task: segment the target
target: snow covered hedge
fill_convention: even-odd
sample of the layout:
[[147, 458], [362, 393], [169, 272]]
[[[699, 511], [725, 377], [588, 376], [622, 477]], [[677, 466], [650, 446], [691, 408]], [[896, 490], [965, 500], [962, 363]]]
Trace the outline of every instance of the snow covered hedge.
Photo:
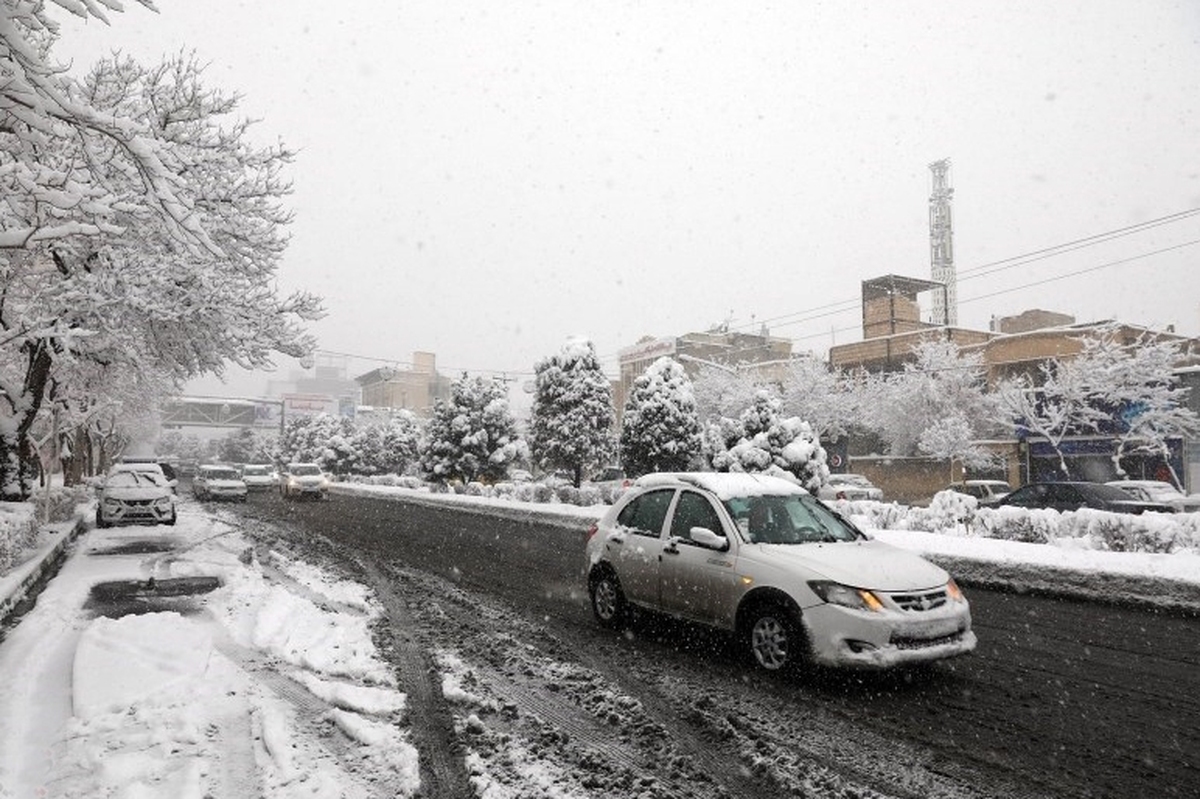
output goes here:
[[936, 494], [928, 508], [910, 507], [876, 502], [839, 500], [830, 504], [863, 528], [912, 530], [1045, 544], [1064, 539], [1074, 539], [1091, 549], [1124, 552], [1170, 553], [1200, 550], [1200, 513], [1131, 515], [1088, 509], [1070, 512], [1009, 507], [978, 507], [975, 498], [947, 491]]
[[34, 543], [38, 529], [37, 518], [33, 504], [24, 502], [0, 502], [0, 575], [12, 567], [19, 553]]

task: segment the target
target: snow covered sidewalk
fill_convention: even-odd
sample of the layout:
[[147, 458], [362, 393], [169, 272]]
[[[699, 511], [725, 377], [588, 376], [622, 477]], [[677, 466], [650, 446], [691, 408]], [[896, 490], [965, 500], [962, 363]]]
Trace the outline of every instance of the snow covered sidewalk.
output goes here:
[[404, 735], [405, 696], [396, 689], [395, 675], [376, 650], [368, 628], [380, 611], [361, 585], [332, 578], [318, 569], [278, 553], [258, 553], [240, 533], [192, 505], [175, 527], [92, 529], [79, 538], [76, 550], [0, 648], [0, 797], [52, 795], [69, 797], [342, 796], [412, 795], [418, 787], [417, 754]]

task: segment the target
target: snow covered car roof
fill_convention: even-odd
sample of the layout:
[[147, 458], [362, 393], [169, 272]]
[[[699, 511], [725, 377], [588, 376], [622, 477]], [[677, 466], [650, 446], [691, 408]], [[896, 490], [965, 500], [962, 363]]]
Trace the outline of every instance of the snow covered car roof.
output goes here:
[[671, 473], [652, 473], [638, 478], [633, 485], [638, 487], [671, 486], [683, 483], [710, 491], [723, 501], [735, 497], [801, 494], [807, 493], [804, 488], [786, 479], [770, 475], [750, 473], [673, 472]]

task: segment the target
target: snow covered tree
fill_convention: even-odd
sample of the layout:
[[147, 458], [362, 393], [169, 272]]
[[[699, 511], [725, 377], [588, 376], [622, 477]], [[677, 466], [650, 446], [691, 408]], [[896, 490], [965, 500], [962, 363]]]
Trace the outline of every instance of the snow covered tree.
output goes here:
[[263, 464], [274, 463], [276, 459], [275, 438], [252, 428], [241, 428], [230, 433], [219, 441], [218, 456], [223, 462], [246, 464]]
[[352, 421], [345, 417], [322, 413], [314, 416], [300, 416], [287, 421], [280, 444], [280, 457], [286, 462], [311, 462], [319, 464], [323, 470], [339, 475], [353, 473], [357, 460], [357, 452], [353, 445], [355, 429]]
[[811, 357], [795, 358], [789, 365], [781, 384], [781, 413], [806, 420], [825, 442], [835, 441], [847, 435], [861, 418], [860, 395], [855, 389], [855, 382], [839, 372], [828, 368], [823, 362]]
[[1200, 436], [1200, 418], [1186, 406], [1187, 389], [1179, 385], [1173, 375], [1174, 366], [1187, 354], [1180, 341], [1143, 332], [1126, 341], [1119, 326], [1110, 325], [1080, 339], [1081, 350], [1074, 358], [1053, 360], [1041, 365], [1039, 385], [1021, 377], [1007, 382], [998, 389], [1002, 418], [1028, 433], [1046, 439], [1059, 455], [1059, 469], [1065, 477], [1071, 474], [1061, 446], [1067, 437], [1110, 430], [1115, 432], [1114, 468], [1117, 474], [1125, 474], [1120, 459], [1132, 454], [1161, 455], [1170, 466], [1168, 439]]
[[504, 479], [510, 466], [527, 456], [527, 445], [517, 435], [515, 421], [510, 411], [506, 385], [500, 381], [464, 375], [450, 385], [450, 399], [437, 401], [427, 428], [424, 446], [420, 456], [420, 469], [430, 481], [442, 483], [453, 480], [465, 483], [481, 480], [496, 481]]
[[704, 432], [705, 453], [713, 470], [723, 472], [761, 472], [791, 477], [814, 494], [829, 478], [827, 455], [811, 425], [797, 417], [782, 417], [780, 413], [781, 402], [766, 391], [759, 391], [753, 404], [736, 420], [725, 418], [708, 422]]
[[614, 416], [610, 381], [604, 374], [591, 342], [585, 339], [570, 339], [558, 354], [544, 359], [535, 366], [535, 392], [530, 425], [530, 445], [535, 464], [542, 470], [564, 469], [571, 472], [576, 488], [581, 484], [585, 472], [592, 471], [612, 460], [614, 445], [612, 431]]
[[358, 430], [353, 443], [359, 454], [358, 471], [363, 474], [386, 474], [403, 475], [417, 462], [422, 431], [421, 426], [415, 415], [405, 409], [397, 412], [385, 422], [369, 425]]
[[735, 418], [743, 411], [753, 405], [757, 393], [767, 387], [757, 385], [747, 372], [718, 365], [706, 365], [701, 367], [693, 383], [698, 418], [702, 421], [721, 418]]
[[925, 341], [914, 348], [915, 361], [906, 364], [901, 372], [868, 379], [864, 389], [865, 401], [860, 400], [866, 427], [876, 430], [888, 445], [890, 454], [898, 456], [930, 455], [934, 457], [959, 460], [971, 466], [982, 466], [990, 462], [990, 453], [974, 443], [993, 434], [995, 427], [995, 401], [987, 390], [982, 354], [977, 353], [963, 354], [954, 342], [935, 339]]
[[[150, 69], [123, 58], [104, 59], [80, 82], [48, 63], [54, 28], [44, 4], [17, 0], [0, 5], [0, 75], [0, 181], [5, 197], [0, 213], [0, 369], [0, 497], [19, 498], [29, 492], [23, 464], [32, 454], [28, 437], [53, 380], [65, 384], [64, 368], [75, 362], [141, 372], [174, 385], [205, 372], [220, 374], [229, 360], [251, 369], [268, 365], [274, 352], [300, 357], [314, 346], [300, 324], [321, 316], [320, 303], [309, 294], [276, 295], [275, 273], [286, 243], [284, 228], [291, 218], [279, 203], [289, 188], [280, 175], [292, 154], [281, 147], [254, 147], [247, 140], [248, 121], [230, 120], [238, 100], [204, 87], [200, 65], [181, 55]], [[61, 2], [62, 8], [99, 16], [108, 2]]]
[[668, 357], [661, 357], [634, 381], [622, 415], [620, 442], [621, 462], [627, 474], [638, 475], [658, 471], [685, 471], [700, 455], [700, 428], [692, 384], [681, 364]]

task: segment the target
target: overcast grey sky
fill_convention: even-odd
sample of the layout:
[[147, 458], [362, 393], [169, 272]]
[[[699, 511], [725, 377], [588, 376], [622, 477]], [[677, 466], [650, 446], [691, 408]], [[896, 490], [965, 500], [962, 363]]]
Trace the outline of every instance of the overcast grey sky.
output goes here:
[[[82, 68], [113, 47], [149, 62], [184, 47], [209, 63], [208, 82], [244, 94], [243, 114], [260, 120], [256, 135], [296, 147], [293, 240], [280, 274], [284, 289], [305, 288], [325, 297], [329, 316], [313, 327], [323, 349], [406, 362], [415, 349], [437, 353], [439, 369], [525, 373], [572, 335], [588, 335], [615, 374], [617, 351], [645, 335], [672, 336], [722, 323], [793, 338], [799, 351], [860, 339], [859, 283], [887, 273], [930, 277], [927, 204], [932, 160], [951, 158], [960, 325], [985, 329], [990, 318], [1035, 307], [1200, 334], [1200, 214], [1070, 253], [994, 272], [980, 266], [1200, 207], [1200, 3], [1113, 0], [1011, 3], [480, 2], [365, 0], [356, 3], [156, 0], [159, 14], [132, 4], [109, 25], [65, 21], [57, 55]], [[350, 368], [364, 372], [381, 364], [363, 359]], [[835, 303], [840, 314], [812, 313]]]

